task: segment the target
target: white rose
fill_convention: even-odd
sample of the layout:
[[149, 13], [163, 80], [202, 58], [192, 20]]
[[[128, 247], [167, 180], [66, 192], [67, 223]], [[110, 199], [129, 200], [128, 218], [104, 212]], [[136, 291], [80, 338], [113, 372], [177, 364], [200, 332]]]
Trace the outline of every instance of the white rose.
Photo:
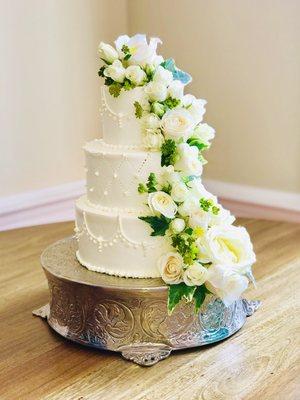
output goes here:
[[209, 213], [205, 211], [199, 206], [200, 207], [196, 210], [192, 212], [189, 218], [189, 225], [193, 228], [198, 227], [196, 226], [201, 227], [206, 230], [208, 227], [210, 221], [210, 217]]
[[182, 101], [184, 106], [187, 107], [188, 112], [190, 113], [194, 120], [196, 124], [197, 124], [202, 121], [204, 115], [206, 110], [205, 111], [206, 100], [200, 99], [195, 98], [195, 96], [188, 94], [183, 97]]
[[245, 228], [228, 225], [214, 226], [209, 229], [207, 235], [207, 240], [213, 262], [217, 264], [223, 264], [231, 267], [234, 272], [243, 273], [247, 273], [247, 272], [256, 259], [252, 244], [248, 233]]
[[198, 209], [199, 209], [199, 200], [192, 196], [189, 196], [183, 203], [178, 206], [178, 212], [182, 217], [186, 217], [192, 215], [190, 214]]
[[101, 42], [98, 47], [98, 51], [101, 59], [102, 59], [111, 64], [112, 63], [116, 60], [118, 59], [118, 52], [110, 45], [103, 42]]
[[172, 230], [175, 234], [177, 234], [181, 232], [185, 229], [185, 221], [183, 219], [179, 218], [176, 218], [172, 220], [170, 226]]
[[159, 192], [154, 192], [149, 194], [148, 197], [148, 204], [151, 210], [154, 214], [159, 213], [168, 218], [174, 218], [177, 211], [177, 206], [176, 204], [171, 197], [171, 196], [166, 193], [162, 191], [157, 191]]
[[152, 81], [145, 86], [145, 92], [148, 96], [151, 101], [164, 101], [167, 97], [167, 88], [163, 83], [155, 82]]
[[230, 306], [234, 301], [238, 300], [243, 292], [247, 289], [248, 285], [248, 279], [244, 276], [238, 274], [232, 271], [229, 266], [219, 265], [212, 265], [209, 269], [208, 281], [210, 285], [208, 286], [209, 290], [213, 292], [217, 296], [222, 299], [223, 303], [227, 306]]
[[129, 49], [131, 56], [128, 60], [129, 65], [137, 65], [144, 66], [147, 64], [151, 64], [155, 61], [157, 56], [156, 53], [157, 45], [163, 42], [158, 38], [151, 38], [149, 44], [147, 42], [146, 35], [142, 34], [138, 34], [130, 38], [126, 35], [123, 35], [118, 38], [115, 43], [120, 55], [124, 57], [124, 53], [122, 52], [122, 48], [125, 44]]
[[146, 79], [146, 73], [138, 66], [133, 65], [128, 67], [127, 66], [125, 73], [126, 78], [130, 80], [133, 84], [137, 85], [141, 85]]
[[147, 129], [147, 131], [143, 134], [142, 139], [144, 147], [149, 149], [156, 150], [160, 150], [161, 147], [164, 141], [164, 137], [161, 133], [151, 129]]
[[193, 119], [188, 111], [182, 108], [177, 108], [170, 110], [165, 113], [162, 119], [162, 128], [166, 137], [172, 139], [177, 140], [181, 138], [187, 140], [191, 135], [195, 126], [194, 120]]
[[112, 65], [108, 66], [104, 71], [104, 75], [107, 77], [109, 77], [115, 81], [121, 83], [124, 81], [125, 75], [125, 69], [122, 64], [120, 60], [115, 60]]
[[173, 77], [172, 72], [171, 72], [167, 70], [163, 67], [159, 65], [156, 70], [153, 77], [153, 81], [159, 83], [163, 84], [166, 86], [167, 86], [173, 81]]
[[195, 129], [193, 135], [200, 139], [203, 144], [209, 145], [211, 140], [215, 137], [215, 131], [212, 127], [205, 123], [200, 123]]
[[156, 114], [152, 113], [148, 113], [150, 114], [146, 114], [141, 120], [142, 127], [145, 129], [151, 129], [155, 130], [159, 128], [161, 122], [159, 118]]
[[178, 253], [174, 252], [169, 252], [161, 257], [158, 262], [158, 267], [161, 274], [162, 279], [168, 284], [177, 284], [182, 282], [183, 266], [183, 260], [182, 256]]
[[184, 183], [179, 181], [180, 182], [175, 182], [172, 184], [171, 195], [174, 201], [179, 202], [183, 202], [187, 198], [189, 194], [189, 190], [188, 189]]
[[175, 170], [182, 172], [183, 175], [188, 176], [201, 176], [203, 168], [202, 164], [198, 157], [199, 153], [198, 148], [194, 146], [190, 146], [186, 143], [182, 143], [177, 146], [178, 159], [174, 165]]
[[180, 99], [183, 97], [184, 87], [183, 83], [182, 83], [178, 80], [173, 80], [175, 81], [171, 82], [168, 88], [168, 96], [174, 99]]
[[205, 283], [208, 277], [208, 270], [199, 263], [196, 262], [190, 266], [184, 271], [183, 280], [186, 285], [191, 286], [200, 286]]

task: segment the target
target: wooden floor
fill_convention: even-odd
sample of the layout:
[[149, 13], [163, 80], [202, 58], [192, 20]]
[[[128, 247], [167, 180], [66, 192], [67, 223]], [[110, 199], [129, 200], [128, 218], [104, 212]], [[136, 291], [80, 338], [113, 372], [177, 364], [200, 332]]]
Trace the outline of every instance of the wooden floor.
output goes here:
[[118, 354], [92, 350], [66, 341], [50, 330], [46, 322], [31, 315], [31, 311], [46, 303], [48, 299], [47, 283], [39, 264], [39, 255], [43, 249], [54, 241], [72, 234], [73, 223], [64, 223], [21, 229], [0, 233], [0, 278], [0, 399], [25, 400], [53, 399], [100, 400], [156, 400], [230, 399], [276, 400], [300, 399], [299, 370], [299, 297], [295, 288], [299, 292], [300, 258], [300, 225], [287, 223], [253, 220], [241, 220], [251, 234], [258, 259], [254, 271], [259, 288], [248, 290], [246, 297], [262, 299], [263, 305], [246, 323], [242, 330], [224, 342], [204, 348], [178, 352], [153, 367], [143, 368], [122, 359]]

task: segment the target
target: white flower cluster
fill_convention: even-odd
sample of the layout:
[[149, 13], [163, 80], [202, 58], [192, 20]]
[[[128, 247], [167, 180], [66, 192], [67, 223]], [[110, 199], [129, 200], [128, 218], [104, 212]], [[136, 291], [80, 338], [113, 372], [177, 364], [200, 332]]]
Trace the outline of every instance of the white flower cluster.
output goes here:
[[[207, 191], [198, 177], [186, 182], [179, 173], [175, 171], [173, 166], [163, 167], [161, 175], [157, 178], [157, 190], [148, 194], [148, 204], [152, 214], [158, 217], [163, 216], [169, 220], [167, 236], [187, 241], [186, 253], [178, 250], [163, 255], [159, 261], [158, 266], [163, 280], [168, 284], [178, 284], [182, 282], [189, 286], [200, 286], [205, 284], [206, 288], [223, 300], [226, 305], [230, 305], [233, 301], [237, 300], [248, 285], [248, 278], [252, 279], [251, 267], [255, 260], [255, 256], [249, 236], [245, 228], [232, 225], [235, 219], [231, 214], [218, 203], [217, 198]], [[195, 256], [193, 260], [189, 258], [191, 250]], [[184, 262], [186, 254], [190, 263]]]

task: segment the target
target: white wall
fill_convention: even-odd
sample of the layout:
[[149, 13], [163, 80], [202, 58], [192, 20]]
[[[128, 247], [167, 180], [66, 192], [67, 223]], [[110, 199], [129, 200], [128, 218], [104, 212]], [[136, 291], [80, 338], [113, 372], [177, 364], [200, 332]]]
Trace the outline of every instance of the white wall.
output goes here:
[[111, 41], [119, 34], [128, 31], [127, 20], [127, 0], [115, 0], [113, 10], [111, 0], [0, 0], [0, 125], [0, 197], [20, 192], [43, 188], [84, 178], [82, 146], [86, 140], [99, 135], [99, 91], [97, 47], [100, 40]]
[[164, 56], [174, 57], [180, 66], [191, 73], [194, 80], [188, 89], [194, 94], [208, 100], [206, 119], [218, 131], [211, 150], [206, 154], [209, 161], [204, 173], [206, 178], [284, 191], [300, 192], [300, 116], [299, 112], [300, 96], [300, 0], [162, 0], [130, 0], [129, 5], [129, 25], [132, 33], [141, 32], [161, 37], [164, 43], [162, 49]]

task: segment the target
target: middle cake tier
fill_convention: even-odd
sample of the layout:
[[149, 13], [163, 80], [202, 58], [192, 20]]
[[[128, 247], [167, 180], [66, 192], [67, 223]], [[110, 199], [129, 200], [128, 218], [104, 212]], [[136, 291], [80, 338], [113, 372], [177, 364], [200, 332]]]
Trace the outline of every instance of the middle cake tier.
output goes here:
[[97, 139], [87, 143], [84, 147], [86, 159], [87, 197], [89, 202], [97, 208], [120, 209], [124, 211], [138, 211], [145, 210], [146, 196], [138, 193], [138, 183], [147, 181], [150, 172], [157, 173], [160, 169], [160, 162], [161, 152], [156, 152], [139, 150], [135, 150], [122, 146], [107, 144], [101, 139]]

